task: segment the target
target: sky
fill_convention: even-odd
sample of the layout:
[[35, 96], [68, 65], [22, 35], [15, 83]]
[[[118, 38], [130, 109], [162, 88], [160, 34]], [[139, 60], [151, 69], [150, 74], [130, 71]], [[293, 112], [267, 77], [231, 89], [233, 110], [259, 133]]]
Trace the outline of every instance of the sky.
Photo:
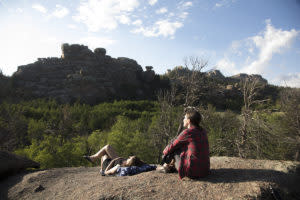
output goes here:
[[61, 56], [61, 44], [65, 43], [86, 45], [92, 50], [98, 47], [106, 48], [107, 54], [115, 58], [120, 57], [126, 57], [136, 60], [145, 70], [145, 66], [153, 66], [154, 71], [159, 74], [164, 74], [167, 70], [184, 64], [184, 58], [192, 56], [208, 61], [208, 65], [203, 71], [218, 69], [226, 76], [231, 76], [239, 73], [260, 74], [271, 84], [294, 87], [300, 87], [300, 0], [143, 0], [0, 0], [0, 69], [2, 73], [9, 76], [16, 72], [18, 66], [34, 62], [39, 58]]

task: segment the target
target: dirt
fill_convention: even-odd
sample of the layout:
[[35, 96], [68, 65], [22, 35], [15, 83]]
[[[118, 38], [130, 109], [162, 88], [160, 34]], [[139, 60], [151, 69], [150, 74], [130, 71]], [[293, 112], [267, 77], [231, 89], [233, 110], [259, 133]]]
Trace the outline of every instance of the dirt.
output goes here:
[[149, 199], [207, 199], [269, 199], [276, 199], [277, 192], [281, 199], [299, 199], [300, 194], [297, 190], [297, 185], [300, 179], [296, 168], [300, 162], [260, 160], [256, 160], [224, 157], [211, 157], [211, 174], [207, 177], [202, 179], [194, 180], [187, 178], [180, 180], [177, 173], [167, 174], [157, 171], [152, 171], [139, 174], [132, 176], [119, 177], [111, 176], [101, 176], [99, 172], [99, 167], [88, 167], [58, 168], [46, 170], [26, 172], [12, 176], [0, 182], [0, 199], [93, 199], [102, 200]]

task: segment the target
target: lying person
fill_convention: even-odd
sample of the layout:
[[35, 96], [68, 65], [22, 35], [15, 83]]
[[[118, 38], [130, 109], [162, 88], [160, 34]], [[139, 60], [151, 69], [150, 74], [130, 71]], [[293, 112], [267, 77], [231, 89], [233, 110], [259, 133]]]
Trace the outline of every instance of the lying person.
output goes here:
[[[89, 156], [85, 156], [83, 157], [94, 164], [97, 159], [101, 159], [100, 172], [103, 175], [112, 175], [118, 173], [122, 176], [122, 174], [128, 175], [132, 175], [140, 172], [151, 170], [155, 169], [154, 168], [145, 163], [137, 157], [135, 156], [130, 156], [130, 157], [126, 159], [118, 156], [116, 152], [113, 148], [113, 147], [108, 144], [101, 149], [96, 153], [93, 155]], [[142, 167], [140, 168], [129, 168], [132, 170], [126, 174], [126, 169], [123, 168], [126, 167], [132, 167], [130, 166]], [[119, 170], [121, 169], [121, 168], [125, 170], [125, 173]]]
[[206, 132], [200, 125], [201, 117], [200, 113], [195, 110], [188, 110], [183, 121], [183, 125], [188, 129], [186, 129], [180, 133], [180, 135], [168, 145], [166, 147], [163, 152], [164, 156], [172, 155], [173, 159], [170, 164], [163, 164], [165, 171], [172, 171], [170, 166], [174, 166], [177, 171], [178, 171], [180, 179], [186, 176], [190, 178], [198, 178], [208, 176], [210, 169], [209, 146]]

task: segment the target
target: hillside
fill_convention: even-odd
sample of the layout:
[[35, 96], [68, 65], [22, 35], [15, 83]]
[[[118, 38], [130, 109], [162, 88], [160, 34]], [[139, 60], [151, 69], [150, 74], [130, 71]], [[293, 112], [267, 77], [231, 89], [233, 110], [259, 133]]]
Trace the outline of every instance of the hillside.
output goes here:
[[[73, 103], [77, 101], [91, 105], [93, 105], [103, 102], [117, 100], [155, 100], [159, 90], [168, 89], [174, 81], [180, 83], [177, 87], [177, 91], [182, 92], [186, 86], [179, 81], [186, 78], [190, 75], [192, 66], [188, 68], [178, 66], [162, 75], [156, 74], [152, 66], [145, 66], [145, 72], [138, 62], [130, 58], [123, 57], [113, 58], [106, 54], [105, 48], [97, 48], [93, 51], [86, 46], [77, 44], [62, 44], [61, 49], [61, 57], [38, 58], [36, 62], [24, 65], [18, 67], [18, 69], [11, 77], [7, 77], [0, 73], [0, 102], [5, 100], [17, 102], [21, 100], [30, 100], [39, 98], [54, 99], [61, 103]], [[259, 75], [238, 74], [230, 77], [226, 77], [218, 70], [212, 70], [205, 72], [201, 72], [199, 83], [196, 87], [201, 87], [201, 92], [198, 99], [202, 104], [211, 104], [218, 108], [222, 109], [241, 110], [242, 95], [240, 82], [248, 78], [256, 79], [265, 86], [259, 94], [265, 98], [271, 99], [270, 103], [272, 104], [278, 99], [279, 87], [275, 86], [269, 85], [266, 79]]]
[[299, 199], [299, 191], [295, 191], [295, 184], [299, 179], [299, 170], [297, 177], [294, 173], [297, 165], [299, 166], [299, 162], [260, 160], [249, 160], [237, 158], [225, 157], [211, 157], [211, 164], [212, 173], [206, 178], [199, 180], [193, 180], [186, 178], [180, 180], [177, 174], [166, 174], [156, 171], [148, 172], [132, 176], [124, 177], [103, 177], [98, 173], [99, 167], [58, 168], [33, 172], [29, 173], [18, 174], [0, 182], [1, 194], [1, 199], [102, 199], [190, 199], [274, 199], [271, 192], [279, 193], [282, 199]]

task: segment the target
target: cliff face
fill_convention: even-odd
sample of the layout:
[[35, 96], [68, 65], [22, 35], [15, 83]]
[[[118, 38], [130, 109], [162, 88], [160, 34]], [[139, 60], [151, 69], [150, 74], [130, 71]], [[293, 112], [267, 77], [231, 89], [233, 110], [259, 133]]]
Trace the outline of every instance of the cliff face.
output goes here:
[[163, 84], [150, 66], [144, 72], [142, 68], [135, 60], [123, 57], [116, 58], [112, 58], [106, 54], [106, 50], [102, 48], [96, 48], [93, 53], [87, 46], [75, 44], [62, 44], [62, 54], [61, 58], [40, 58], [34, 63], [18, 67], [18, 70], [12, 75], [13, 84], [17, 91], [32, 98], [54, 98], [63, 103], [72, 102], [79, 100], [85, 103], [94, 104], [103, 101], [114, 99], [149, 99], [153, 98], [155, 90], [162, 87], [167, 87], [167, 84]]

